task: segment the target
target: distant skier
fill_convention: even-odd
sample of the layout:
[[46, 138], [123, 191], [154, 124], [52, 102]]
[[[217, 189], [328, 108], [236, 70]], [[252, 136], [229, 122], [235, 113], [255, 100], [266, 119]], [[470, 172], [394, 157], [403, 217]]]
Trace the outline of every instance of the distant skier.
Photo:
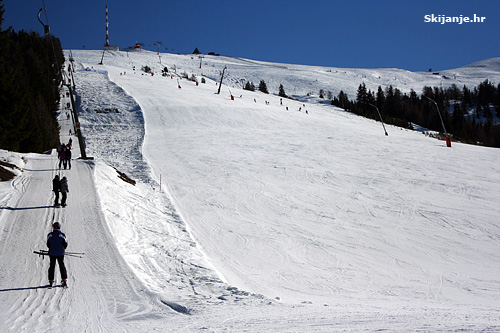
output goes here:
[[54, 206], [56, 206], [56, 208], [59, 204], [59, 193], [61, 189], [61, 183], [59, 177], [59, 175], [56, 175], [53, 180], [52, 183], [52, 189], [55, 195], [55, 199]]
[[67, 194], [69, 191], [67, 179], [68, 178], [64, 177], [61, 180], [60, 186], [61, 196], [62, 194], [61, 202], [61, 206], [64, 207], [66, 206]]
[[63, 287], [67, 287], [67, 271], [64, 263], [64, 259], [65, 249], [67, 248], [68, 244], [65, 234], [60, 231], [61, 226], [59, 222], [55, 222], [53, 225], [53, 231], [47, 235], [47, 247], [49, 248], [48, 252], [50, 259], [50, 263], [48, 272], [48, 276], [50, 288], [52, 288], [54, 281], [55, 269], [56, 261], [57, 261], [60, 271], [62, 282]]
[[57, 147], [57, 150], [58, 158], [60, 153], [63, 149], [63, 144], [60, 142]]
[[65, 161], [64, 166], [65, 170], [67, 165], [69, 170], [70, 168], [71, 170], [71, 160], [72, 154], [70, 149], [68, 145], [65, 152]]
[[64, 165], [65, 170], [66, 168], [66, 163], [65, 154], [66, 148], [65, 144], [62, 144], [60, 148], [58, 148], [59, 165], [59, 169], [61, 169], [61, 165]]

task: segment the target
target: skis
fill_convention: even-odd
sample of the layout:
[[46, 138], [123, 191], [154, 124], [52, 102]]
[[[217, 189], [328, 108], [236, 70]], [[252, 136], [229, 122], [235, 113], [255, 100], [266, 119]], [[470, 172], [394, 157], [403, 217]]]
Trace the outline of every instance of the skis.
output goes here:
[[62, 280], [61, 285], [57, 285], [53, 284], [55, 285], [50, 284], [46, 287], [49, 289], [52, 289], [58, 287], [62, 287], [64, 289], [68, 289], [68, 287], [67, 282], [63, 281]]
[[[65, 256], [77, 257], [78, 258], [83, 258], [83, 255], [86, 253], [72, 252], [65, 252]], [[40, 250], [36, 251], [33, 251], [33, 253], [37, 254], [40, 256], [44, 256], [49, 255], [47, 250]]]
[[[68, 287], [67, 282], [66, 280], [62, 280], [61, 285], [53, 285], [53, 281], [50, 281], [50, 283], [47, 287], [48, 289], [52, 289], [54, 287], [62, 287], [63, 289], [67, 289]], [[65, 256], [69, 256], [73, 257], [82, 258], [85, 253], [79, 252], [67, 252], [66, 251]], [[48, 251], [46, 250], [40, 250], [36, 251], [36, 250], [32, 252], [42, 257], [49, 255]]]

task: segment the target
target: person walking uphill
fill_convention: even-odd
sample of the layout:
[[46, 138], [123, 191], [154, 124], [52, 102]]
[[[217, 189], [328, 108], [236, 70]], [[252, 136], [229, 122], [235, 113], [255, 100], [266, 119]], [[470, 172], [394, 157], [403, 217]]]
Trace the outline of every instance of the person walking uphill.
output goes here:
[[61, 201], [61, 206], [64, 207], [66, 206], [67, 194], [69, 191], [68, 185], [67, 178], [64, 176], [61, 181], [60, 186], [60, 191], [62, 196]]
[[65, 249], [67, 248], [68, 244], [65, 234], [60, 231], [61, 226], [58, 221], [53, 224], [53, 231], [47, 235], [47, 240], [48, 254], [50, 259], [50, 263], [48, 272], [48, 276], [50, 288], [52, 288], [54, 282], [55, 268], [56, 262], [58, 264], [62, 281], [62, 286], [67, 288], [67, 271], [64, 263], [64, 259]]
[[66, 168], [66, 160], [65, 156], [66, 146], [63, 144], [61, 144], [59, 148], [58, 146], [58, 151], [59, 165], [59, 169], [61, 169], [61, 165], [63, 165], [65, 170]]
[[54, 205], [56, 208], [59, 204], [59, 194], [61, 187], [61, 183], [59, 177], [59, 175], [56, 175], [52, 181], [52, 188], [55, 195], [55, 200]]
[[71, 150], [69, 146], [66, 146], [65, 155], [65, 159], [64, 168], [65, 170], [67, 165], [69, 170], [70, 168], [71, 170], [71, 161], [72, 155]]

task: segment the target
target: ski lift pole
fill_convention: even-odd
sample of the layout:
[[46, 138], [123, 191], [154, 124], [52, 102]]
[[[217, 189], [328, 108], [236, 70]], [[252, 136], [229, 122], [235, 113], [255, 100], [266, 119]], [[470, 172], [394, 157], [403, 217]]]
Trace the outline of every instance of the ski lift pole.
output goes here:
[[220, 94], [220, 92], [224, 76], [225, 72], [227, 68], [227, 66], [225, 66], [221, 75], [221, 77], [219, 85], [217, 94]]
[[[76, 89], [76, 87], [73, 73], [74, 71], [74, 59], [72, 55], [72, 51], [70, 49], [70, 55], [69, 60], [71, 64], [70, 70], [72, 85], [73, 83], [73, 89]], [[70, 84], [68, 86], [69, 89], [71, 89], [71, 81]]]
[[438, 114], [440, 118], [441, 122], [445, 135], [446, 139], [446, 143], [447, 147], [451, 147], [451, 141], [446, 130], [443, 119], [440, 112], [438, 107], [437, 102], [425, 95], [422, 95], [434, 103], [436, 107]]
[[99, 64], [99, 65], [103, 65], [103, 60], [105, 52], [105, 49], [103, 49], [103, 51], [100, 63]]
[[162, 43], [161, 41], [155, 41], [157, 42], [153, 45], [157, 45], [158, 47], [157, 55], [159, 59], [159, 63], [161, 64], [160, 45], [161, 47]]
[[68, 85], [70, 96], [72, 109], [72, 113], [74, 121], [75, 128], [75, 132], [77, 135], [78, 140], [80, 149], [81, 157], [82, 159], [86, 160], [87, 158], [83, 137], [81, 133], [79, 120], [75, 102], [73, 92], [70, 85]]
[[388, 136], [388, 134], [386, 130], [385, 125], [380, 112], [378, 108], [378, 107], [373, 104], [369, 103], [369, 105], [373, 106], [377, 111], [378, 113], [383, 126], [384, 131], [386, 136]]

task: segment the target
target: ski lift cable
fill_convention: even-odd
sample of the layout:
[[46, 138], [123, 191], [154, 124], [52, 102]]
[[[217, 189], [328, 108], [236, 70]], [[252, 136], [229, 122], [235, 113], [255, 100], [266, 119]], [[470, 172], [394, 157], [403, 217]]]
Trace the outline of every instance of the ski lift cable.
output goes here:
[[50, 27], [48, 17], [45, 4], [45, 0], [42, 0], [43, 6], [44, 12], [45, 10], [45, 16], [48, 27], [49, 25]]
[[[57, 55], [55, 50], [54, 41], [52, 37], [51, 35], [50, 37], [50, 26], [46, 7], [45, 2], [45, 0], [42, 0], [43, 8], [41, 8], [38, 14], [38, 18], [40, 22], [44, 27], [45, 36], [50, 38], [51, 48], [52, 46], [53, 58], [53, 66], [56, 73], [56, 75], [61, 75], [60, 65], [58, 61]], [[40, 16], [42, 9], [45, 13], [46, 24], [45, 24], [40, 20]]]

